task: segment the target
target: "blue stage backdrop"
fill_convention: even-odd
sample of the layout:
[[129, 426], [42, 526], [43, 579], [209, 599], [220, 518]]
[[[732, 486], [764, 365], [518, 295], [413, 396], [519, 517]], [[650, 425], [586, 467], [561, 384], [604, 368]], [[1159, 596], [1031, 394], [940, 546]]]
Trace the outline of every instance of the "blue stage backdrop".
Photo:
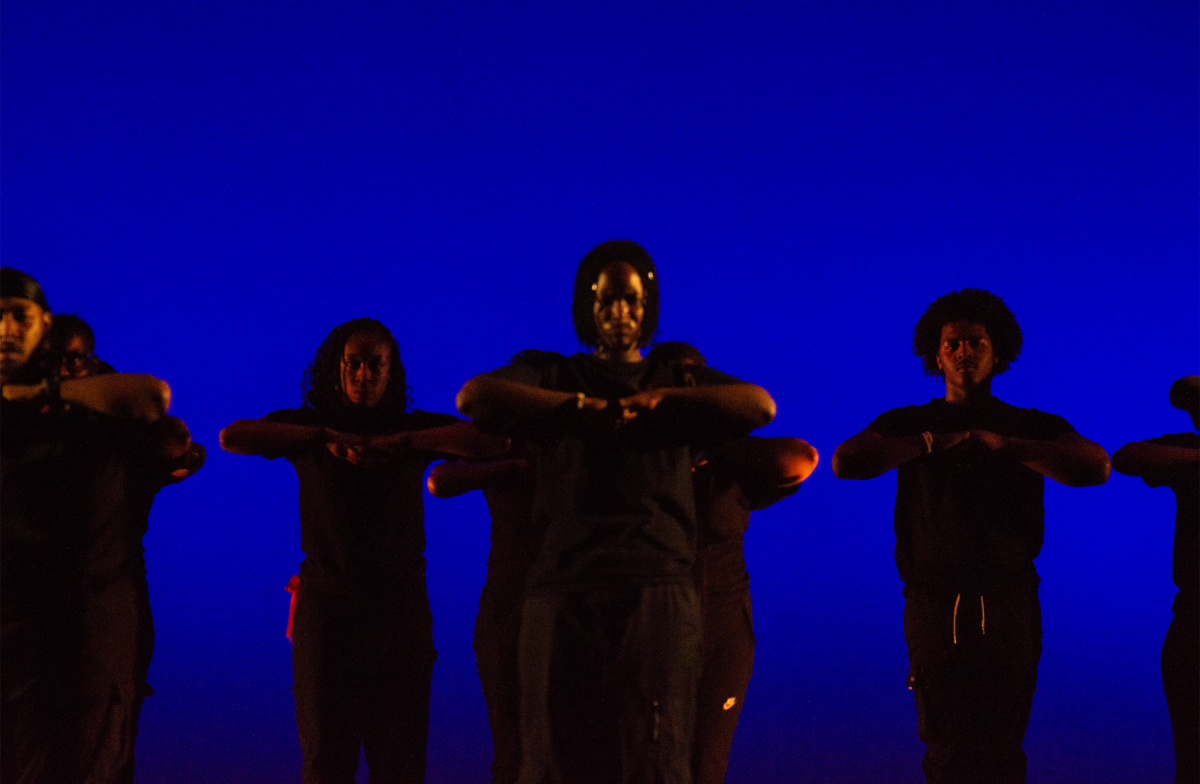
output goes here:
[[[291, 782], [299, 780], [284, 586], [300, 562], [296, 478], [289, 464], [222, 453], [216, 433], [232, 420], [299, 404], [300, 374], [329, 328], [354, 316], [376, 316], [396, 331], [418, 408], [450, 412], [460, 383], [527, 347], [575, 351], [568, 306], [575, 264], [592, 245], [610, 238], [637, 239], [658, 262], [663, 293], [660, 338], [693, 341], [716, 367], [769, 388], [780, 412], [765, 434], [804, 436], [820, 450], [823, 462], [798, 495], [755, 515], [747, 538], [759, 656], [730, 765], [729, 782], [920, 782], [921, 772], [892, 544], [894, 473], [868, 483], [835, 480], [827, 464], [835, 447], [885, 409], [941, 395], [910, 352], [912, 326], [928, 302], [949, 290], [977, 286], [1002, 294], [1024, 327], [1025, 352], [994, 389], [1007, 402], [1056, 412], [1106, 448], [1191, 427], [1166, 401], [1171, 380], [1200, 370], [1197, 13], [1195, 2], [733, 3], [517, 4], [248, 2], [3, 2], [0, 47], [2, 261], [39, 277], [55, 311], [79, 313], [96, 327], [99, 354], [121, 370], [151, 372], [172, 383], [176, 412], [210, 450], [206, 468], [158, 497], [145, 545], [158, 637], [138, 748], [138, 782]], [[1032, 783], [1170, 782], [1174, 764], [1157, 657], [1170, 615], [1173, 495], [1117, 474], [1105, 486], [1071, 490], [1047, 480], [1046, 544], [1039, 560], [1046, 643], [1026, 746]], [[426, 501], [428, 575], [438, 646], [428, 758], [430, 782], [486, 782], [490, 743], [470, 642], [489, 538], [485, 505], [478, 496]]]

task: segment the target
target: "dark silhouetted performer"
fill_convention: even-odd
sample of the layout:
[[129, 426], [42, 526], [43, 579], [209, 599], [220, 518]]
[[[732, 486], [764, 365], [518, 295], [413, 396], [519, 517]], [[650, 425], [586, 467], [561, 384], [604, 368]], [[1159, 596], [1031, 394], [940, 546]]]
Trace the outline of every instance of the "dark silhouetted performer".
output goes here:
[[[720, 784], [724, 779], [735, 731], [751, 678], [755, 651], [749, 577], [744, 558], [744, 538], [752, 511], [761, 509], [795, 493], [815, 468], [819, 459], [816, 450], [801, 439], [790, 437], [764, 438], [748, 437], [719, 446], [703, 457], [701, 464], [694, 469], [693, 478], [698, 527], [697, 557], [693, 569], [695, 588], [701, 605], [702, 667], [697, 691], [696, 728], [691, 764], [694, 784]], [[705, 357], [692, 345], [676, 341], [656, 344], [648, 358], [702, 367], [706, 365]]]
[[684, 367], [643, 360], [639, 349], [650, 342], [658, 317], [658, 281], [652, 260], [637, 243], [610, 240], [586, 254], [577, 273], [572, 311], [577, 335], [593, 352], [568, 356], [527, 352], [505, 368], [470, 379], [459, 392], [458, 409], [487, 427], [510, 427], [531, 445], [535, 478], [533, 523], [546, 530], [529, 577], [520, 638], [521, 783], [554, 782], [688, 782], [699, 659], [699, 609], [692, 583], [696, 528], [691, 473], [697, 446], [712, 438], [740, 435], [773, 419], [774, 403], [767, 391], [704, 367], [690, 369], [697, 386], [683, 386]]
[[[155, 495], [161, 488], [191, 476], [205, 463], [205, 447], [192, 441], [186, 424], [176, 417], [165, 416], [155, 421], [126, 451], [114, 453], [101, 472], [93, 497], [83, 565], [86, 630], [84, 641], [85, 705], [84, 727], [88, 782], [133, 782], [138, 719], [144, 698], [153, 693], [147, 679], [155, 641], [143, 544]], [[56, 364], [63, 380], [116, 372], [94, 356], [94, 336], [91, 327], [77, 315], [55, 315], [47, 340], [51, 356], [50, 373]]]
[[520, 768], [518, 643], [528, 570], [541, 542], [541, 532], [532, 524], [533, 475], [527, 460], [518, 448], [509, 458], [483, 462], [449, 461], [434, 467], [428, 481], [429, 490], [437, 497], [453, 497], [476, 489], [483, 490], [491, 519], [490, 546], [487, 563], [487, 575], [481, 594], [473, 641], [478, 671], [487, 709], [494, 751], [491, 768], [493, 784], [515, 784]]
[[1109, 459], [1102, 447], [1078, 435], [1063, 418], [1036, 410], [1015, 408], [991, 395], [992, 379], [1006, 370], [1019, 353], [1023, 339], [1016, 320], [1000, 298], [987, 291], [969, 288], [937, 298], [920, 318], [914, 332], [913, 351], [922, 358], [926, 374], [944, 378], [946, 394], [926, 404], [889, 410], [837, 448], [831, 462], [836, 477], [869, 480], [897, 467], [898, 480], [895, 510], [896, 560], [905, 588], [904, 627], [910, 662], [908, 684], [915, 694], [919, 737], [928, 745], [922, 763], [928, 782], [1024, 782], [1027, 760], [1021, 747], [1031, 708], [1041, 648], [1041, 621], [1034, 562], [1044, 538], [1043, 475], [1072, 487], [1102, 484], [1109, 474]]
[[[1161, 655], [1161, 670], [1174, 739], [1177, 784], [1196, 784], [1200, 779], [1200, 573], [1200, 433], [1191, 432], [1166, 435], [1124, 445], [1112, 457], [1113, 467], [1120, 473], [1141, 477], [1149, 487], [1170, 487], [1176, 495], [1177, 509], [1173, 554], [1173, 578], [1178, 590], [1173, 603], [1173, 618], [1167, 631]], [[1189, 376], [1175, 381], [1170, 391], [1171, 404], [1188, 412], [1196, 429], [1200, 431], [1200, 376]]]
[[278, 411], [258, 420], [238, 420], [221, 431], [221, 446], [234, 453], [288, 458], [299, 475], [302, 561], [293, 630], [294, 693], [305, 784], [354, 782], [361, 747], [373, 782], [418, 782], [424, 779], [431, 677], [435, 653], [425, 575], [422, 481], [425, 469], [434, 459], [451, 455], [475, 456], [496, 450], [495, 441], [452, 416], [408, 409], [405, 373], [394, 337], [379, 321], [362, 318], [335, 327], [321, 345], [304, 376], [303, 408]]
[[169, 406], [170, 387], [152, 376], [119, 374], [102, 378], [62, 379], [42, 346], [53, 319], [40, 285], [26, 274], [4, 266], [0, 276], [0, 482], [0, 781], [16, 782], [111, 781], [115, 769], [98, 764], [99, 753], [89, 729], [98, 690], [106, 700], [123, 686], [96, 654], [119, 637], [122, 630], [90, 624], [85, 604], [104, 583], [105, 530], [113, 509], [107, 504], [114, 476], [137, 466], [154, 442], [154, 424]]

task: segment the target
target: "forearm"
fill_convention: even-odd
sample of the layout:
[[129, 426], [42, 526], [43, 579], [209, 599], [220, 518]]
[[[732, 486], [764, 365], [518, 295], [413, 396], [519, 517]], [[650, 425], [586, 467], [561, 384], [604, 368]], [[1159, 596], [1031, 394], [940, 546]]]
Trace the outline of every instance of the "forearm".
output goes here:
[[1108, 454], [1101, 446], [1078, 435], [1073, 435], [1053, 440], [1032, 440], [1009, 438], [1004, 450], [1007, 455], [1036, 471], [1067, 486], [1079, 487], [1103, 484], [1110, 474], [1111, 466]]
[[770, 394], [763, 388], [753, 384], [744, 383], [688, 387], [673, 387], [663, 390], [666, 399], [671, 399], [680, 404], [694, 407], [706, 413], [728, 418], [733, 424], [748, 429], [761, 427], [771, 422], [776, 415], [776, 404]]
[[1197, 465], [1200, 461], [1200, 449], [1159, 444], [1143, 441], [1126, 444], [1113, 454], [1111, 460], [1113, 469], [1123, 474], [1140, 477], [1151, 476], [1189, 465]]
[[819, 459], [818, 451], [802, 439], [791, 437], [764, 438], [760, 437], [748, 437], [734, 441], [715, 450], [710, 459], [713, 463], [727, 466], [737, 473], [748, 476], [765, 485], [782, 487], [803, 482], [814, 471]]
[[220, 431], [219, 440], [223, 450], [237, 454], [250, 455], [280, 455], [303, 448], [328, 442], [329, 431], [323, 428], [275, 422], [242, 419], [234, 422]]
[[463, 415], [480, 422], [492, 422], [535, 417], [549, 413], [577, 397], [576, 394], [549, 390], [481, 375], [468, 380], [456, 396], [456, 406]]
[[109, 374], [87, 378], [62, 380], [60, 387], [60, 395], [63, 401], [88, 408], [108, 415], [153, 421], [164, 415], [171, 404], [171, 391], [166, 382], [146, 374]]
[[508, 439], [483, 433], [472, 422], [460, 422], [452, 425], [402, 433], [391, 436], [381, 437], [380, 441], [396, 450], [425, 451], [470, 458], [479, 458], [492, 456], [505, 452], [508, 447]]
[[527, 464], [524, 459], [511, 459], [478, 463], [466, 463], [459, 461], [450, 461], [433, 467], [427, 482], [428, 488], [433, 495], [444, 498], [458, 496], [470, 491], [483, 488], [486, 484], [511, 477], [526, 469]]
[[929, 448], [923, 435], [887, 438], [871, 431], [864, 431], [839, 444], [832, 457], [830, 465], [835, 476], [842, 479], [872, 479], [928, 452]]

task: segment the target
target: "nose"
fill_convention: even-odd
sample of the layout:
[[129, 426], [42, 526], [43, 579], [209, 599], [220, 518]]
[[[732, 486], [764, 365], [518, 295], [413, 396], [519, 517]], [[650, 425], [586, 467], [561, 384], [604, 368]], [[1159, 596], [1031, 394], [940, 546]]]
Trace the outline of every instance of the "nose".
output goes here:
[[19, 334], [19, 325], [14, 315], [7, 311], [0, 314], [0, 336], [16, 335]]

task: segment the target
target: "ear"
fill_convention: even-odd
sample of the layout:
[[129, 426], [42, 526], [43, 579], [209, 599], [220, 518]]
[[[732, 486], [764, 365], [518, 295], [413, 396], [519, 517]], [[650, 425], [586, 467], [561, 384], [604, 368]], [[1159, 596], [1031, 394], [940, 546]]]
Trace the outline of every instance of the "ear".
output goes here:
[[935, 358], [939, 370], [944, 374], [944, 369], [942, 361], [940, 355], [940, 350]]

